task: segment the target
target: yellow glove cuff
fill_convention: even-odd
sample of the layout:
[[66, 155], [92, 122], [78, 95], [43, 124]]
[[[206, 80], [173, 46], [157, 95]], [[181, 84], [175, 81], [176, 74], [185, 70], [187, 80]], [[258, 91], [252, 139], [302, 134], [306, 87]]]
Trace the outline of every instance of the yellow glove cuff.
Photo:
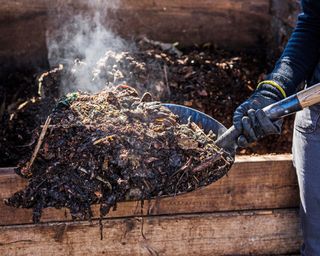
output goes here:
[[257, 87], [256, 89], [257, 89], [263, 84], [267, 84], [271, 85], [280, 91], [280, 92], [283, 96], [285, 98], [287, 97], [286, 93], [282, 87], [277, 83], [274, 81], [270, 80], [267, 80], [260, 82]]

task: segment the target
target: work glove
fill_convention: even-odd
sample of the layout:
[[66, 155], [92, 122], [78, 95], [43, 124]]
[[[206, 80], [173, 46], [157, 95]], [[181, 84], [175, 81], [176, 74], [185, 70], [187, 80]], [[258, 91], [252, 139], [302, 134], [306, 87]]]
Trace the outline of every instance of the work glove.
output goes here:
[[233, 118], [233, 124], [237, 130], [241, 132], [241, 135], [237, 139], [237, 143], [239, 147], [247, 147], [251, 143], [268, 135], [273, 134], [281, 134], [282, 119], [274, 122], [271, 121], [262, 110], [265, 107], [278, 101], [283, 99], [284, 97], [281, 91], [280, 91], [272, 85], [268, 84], [261, 84], [255, 92], [235, 110]]

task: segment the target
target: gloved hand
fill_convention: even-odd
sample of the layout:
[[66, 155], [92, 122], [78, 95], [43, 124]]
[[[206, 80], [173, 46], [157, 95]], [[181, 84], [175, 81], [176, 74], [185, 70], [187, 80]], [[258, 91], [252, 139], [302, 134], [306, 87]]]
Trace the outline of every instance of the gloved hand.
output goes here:
[[279, 90], [271, 85], [267, 84], [262, 84], [249, 98], [238, 107], [234, 113], [233, 124], [237, 130], [239, 130], [241, 133], [237, 140], [238, 147], [247, 147], [251, 143], [259, 139], [271, 134], [280, 134], [281, 132], [282, 120], [278, 120], [274, 122], [271, 121], [262, 110], [263, 108], [280, 100], [284, 98]]

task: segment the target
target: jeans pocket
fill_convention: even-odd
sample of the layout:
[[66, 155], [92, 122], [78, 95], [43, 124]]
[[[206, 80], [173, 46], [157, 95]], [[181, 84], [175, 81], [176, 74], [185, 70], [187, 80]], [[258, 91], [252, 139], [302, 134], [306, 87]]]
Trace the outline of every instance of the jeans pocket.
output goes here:
[[295, 121], [295, 125], [294, 126], [296, 130], [302, 133], [312, 133], [316, 131], [318, 125], [320, 114], [320, 105], [315, 105], [304, 109], [303, 110], [296, 113]]

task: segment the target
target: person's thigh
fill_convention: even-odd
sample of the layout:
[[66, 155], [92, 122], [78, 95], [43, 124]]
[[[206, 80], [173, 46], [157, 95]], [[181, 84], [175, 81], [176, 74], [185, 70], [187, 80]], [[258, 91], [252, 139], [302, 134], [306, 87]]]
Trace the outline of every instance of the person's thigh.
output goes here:
[[293, 142], [293, 158], [297, 173], [300, 191], [301, 206], [300, 211], [301, 222], [304, 241], [301, 251], [302, 255], [320, 255], [320, 123], [319, 119], [320, 115], [320, 106], [318, 105], [306, 109], [296, 114]]

